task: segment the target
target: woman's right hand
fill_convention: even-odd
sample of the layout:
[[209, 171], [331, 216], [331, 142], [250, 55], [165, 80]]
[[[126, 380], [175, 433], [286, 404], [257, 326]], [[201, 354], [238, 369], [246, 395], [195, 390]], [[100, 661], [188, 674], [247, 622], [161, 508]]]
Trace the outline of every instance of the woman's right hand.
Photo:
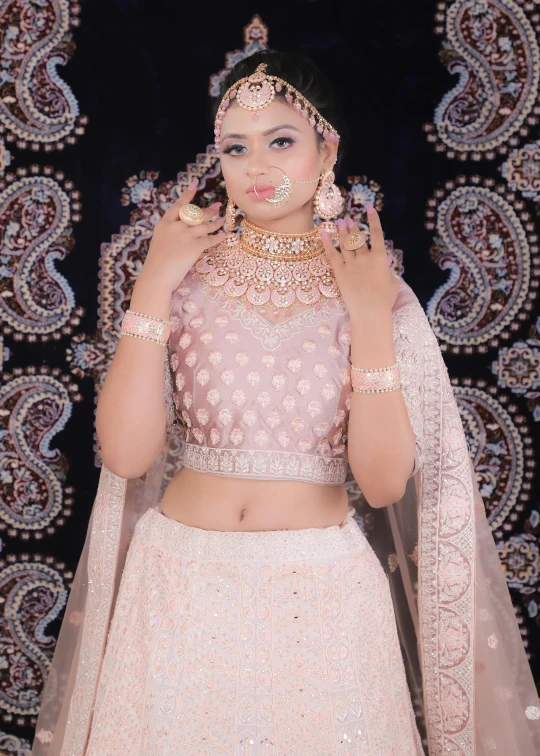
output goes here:
[[180, 219], [178, 213], [181, 206], [190, 203], [196, 194], [198, 181], [195, 179], [165, 213], [155, 226], [147, 257], [138, 278], [152, 281], [154, 285], [161, 285], [172, 292], [181, 284], [189, 270], [203, 252], [231, 235], [219, 230], [224, 222], [224, 217], [220, 216], [215, 221], [209, 221], [218, 211], [221, 203], [215, 203], [204, 210], [204, 221], [196, 226], [189, 226]]

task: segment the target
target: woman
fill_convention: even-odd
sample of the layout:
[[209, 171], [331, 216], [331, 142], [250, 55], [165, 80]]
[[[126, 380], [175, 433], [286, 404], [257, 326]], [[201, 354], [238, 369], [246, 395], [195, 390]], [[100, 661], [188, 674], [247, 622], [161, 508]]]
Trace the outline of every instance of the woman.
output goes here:
[[[342, 211], [341, 197], [332, 180], [340, 143], [328, 84], [310, 62], [296, 55], [260, 52], [237, 64], [226, 79], [215, 115], [216, 144], [229, 197], [226, 235], [215, 205], [203, 211], [193, 204], [197, 185], [184, 192], [160, 220], [122, 325], [122, 337], [100, 396], [96, 421], [104, 464], [88, 534], [63, 623], [36, 730], [33, 754], [221, 754], [410, 756], [424, 754], [419, 728], [430, 754], [530, 756], [538, 752], [540, 708], [501, 569], [478, 492], [456, 404], [437, 343], [415, 295], [389, 268], [378, 214], [368, 205], [369, 240]], [[369, 505], [382, 516], [371, 544], [355, 521], [344, 486], [348, 465]], [[166, 432], [178, 421], [184, 432], [182, 465], [162, 495], [170, 449]], [[241, 233], [235, 230], [236, 205], [246, 213]], [[163, 346], [166, 350], [165, 384], [162, 377]], [[380, 561], [395, 568], [388, 578]]]

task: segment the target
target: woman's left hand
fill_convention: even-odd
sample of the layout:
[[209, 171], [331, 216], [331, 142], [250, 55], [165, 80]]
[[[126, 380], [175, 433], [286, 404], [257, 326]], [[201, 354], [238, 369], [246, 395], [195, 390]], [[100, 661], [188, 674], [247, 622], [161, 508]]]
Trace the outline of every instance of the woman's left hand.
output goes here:
[[336, 250], [328, 232], [321, 232], [327, 256], [333, 268], [341, 295], [348, 309], [352, 319], [364, 320], [383, 313], [390, 313], [396, 299], [399, 287], [399, 278], [394, 274], [389, 266], [391, 262], [385, 248], [383, 234], [378, 214], [370, 203], [367, 215], [370, 231], [371, 251], [366, 244], [353, 251], [346, 250], [344, 245], [348, 234], [359, 231], [358, 226], [348, 217], [344, 227], [338, 227], [340, 251]]

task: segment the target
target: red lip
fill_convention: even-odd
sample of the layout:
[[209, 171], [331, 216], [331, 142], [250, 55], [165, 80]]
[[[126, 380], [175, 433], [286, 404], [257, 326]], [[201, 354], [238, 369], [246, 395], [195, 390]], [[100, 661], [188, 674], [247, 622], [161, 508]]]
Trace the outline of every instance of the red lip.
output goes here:
[[250, 197], [251, 200], [255, 201], [259, 200], [263, 200], [270, 197], [274, 195], [275, 187], [265, 184], [257, 184], [257, 193], [255, 193], [255, 189], [252, 185], [246, 192]]

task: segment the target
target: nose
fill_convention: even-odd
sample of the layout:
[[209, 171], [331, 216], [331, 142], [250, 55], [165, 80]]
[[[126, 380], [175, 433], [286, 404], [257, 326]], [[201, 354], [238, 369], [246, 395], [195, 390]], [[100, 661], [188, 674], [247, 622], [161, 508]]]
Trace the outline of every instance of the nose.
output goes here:
[[259, 176], [259, 181], [268, 177], [269, 169], [267, 156], [265, 153], [264, 146], [259, 144], [253, 144], [250, 149], [246, 163], [246, 174], [250, 180], [253, 180]]
[[260, 180], [265, 177], [268, 178], [269, 167], [261, 161], [257, 160], [258, 161], [252, 161], [250, 165], [247, 167], [246, 172], [247, 176], [253, 181], [257, 178]]

